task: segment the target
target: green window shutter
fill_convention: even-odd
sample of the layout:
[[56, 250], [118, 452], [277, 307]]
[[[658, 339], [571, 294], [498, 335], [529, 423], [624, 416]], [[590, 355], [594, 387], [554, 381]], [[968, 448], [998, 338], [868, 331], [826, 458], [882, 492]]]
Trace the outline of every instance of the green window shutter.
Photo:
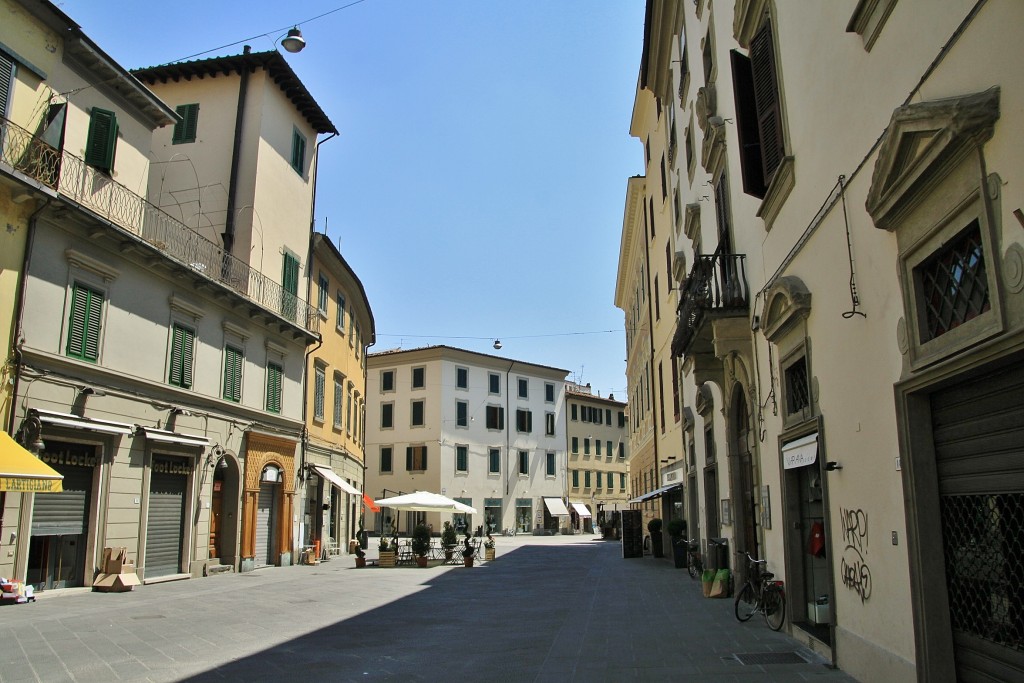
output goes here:
[[291, 161], [291, 166], [300, 174], [304, 173], [306, 141], [305, 137], [297, 130], [293, 130], [293, 139]]
[[321, 421], [324, 419], [325, 389], [325, 372], [318, 368], [315, 372], [314, 393], [314, 418]]
[[196, 102], [195, 104], [190, 104], [180, 105], [176, 107], [176, 112], [182, 119], [175, 124], [172, 140], [172, 144], [178, 144], [195, 142], [197, 133], [197, 125], [199, 106]]
[[6, 116], [10, 96], [12, 79], [14, 70], [14, 62], [1, 52], [0, 54], [0, 116]]
[[299, 263], [298, 258], [286, 252], [284, 256], [282, 280], [282, 286], [289, 294], [296, 295], [298, 291], [298, 283]]
[[108, 172], [113, 169], [118, 129], [115, 112], [95, 108], [91, 111], [89, 128], [85, 154], [85, 160], [87, 164]]
[[98, 350], [103, 299], [103, 295], [96, 291], [75, 283], [72, 290], [72, 296], [68, 340], [66, 349], [67, 355], [85, 360], [94, 361], [98, 360]]
[[227, 346], [225, 350], [224, 389], [224, 393], [223, 398], [238, 403], [241, 398], [242, 352], [234, 347]]
[[270, 412], [281, 413], [282, 391], [281, 383], [282, 379], [283, 369], [280, 365], [273, 363], [268, 363], [267, 368], [267, 388], [266, 409]]
[[406, 448], [406, 467], [407, 471], [413, 471], [413, 449], [411, 446]]
[[184, 388], [191, 388], [193, 372], [194, 332], [188, 328], [175, 324], [172, 331], [171, 359], [170, 366], [169, 383]]

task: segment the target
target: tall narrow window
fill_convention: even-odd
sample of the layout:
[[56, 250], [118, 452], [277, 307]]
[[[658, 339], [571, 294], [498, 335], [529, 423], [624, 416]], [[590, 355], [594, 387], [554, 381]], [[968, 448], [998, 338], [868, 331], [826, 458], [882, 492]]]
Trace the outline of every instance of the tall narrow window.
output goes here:
[[178, 105], [175, 112], [182, 118], [175, 124], [172, 139], [172, 144], [176, 144], [191, 143], [196, 141], [197, 133], [197, 126], [199, 107], [198, 103]]
[[393, 428], [393, 403], [383, 403], [381, 406], [381, 429], [389, 429]]
[[572, 470], [572, 488], [579, 488], [579, 470]]
[[14, 70], [14, 62], [1, 52], [0, 55], [0, 116], [7, 117], [8, 106], [10, 95]]
[[235, 347], [229, 345], [225, 347], [223, 388], [223, 399], [238, 403], [241, 399], [241, 386], [243, 359], [243, 355], [241, 350]]
[[391, 446], [382, 446], [380, 450], [380, 473], [391, 473], [393, 470], [393, 450]]
[[306, 138], [297, 129], [293, 129], [292, 147], [291, 154], [291, 165], [293, 169], [301, 175], [304, 174], [305, 168]]
[[577, 436], [573, 436], [571, 439], [571, 449], [573, 453], [579, 453], [579, 442]]
[[118, 133], [118, 126], [115, 113], [110, 111], [97, 108], [93, 108], [90, 114], [90, 121], [85, 153], [85, 159], [86, 163], [108, 173], [112, 170], [114, 163]]
[[488, 452], [488, 470], [489, 474], [500, 474], [500, 449], [494, 448], [490, 448]]
[[425, 367], [417, 367], [412, 369], [412, 389], [420, 389], [425, 388]]
[[427, 447], [424, 445], [412, 446], [407, 447], [406, 458], [406, 467], [407, 471], [427, 471]]
[[102, 293], [75, 282], [72, 289], [72, 296], [68, 338], [66, 352], [68, 356], [95, 362], [98, 358], [98, 351], [103, 301], [104, 297]]
[[344, 376], [335, 376], [333, 386], [333, 427], [339, 430], [343, 428], [343, 413], [344, 391]]
[[389, 392], [394, 391], [395, 385], [395, 370], [383, 370], [381, 373], [381, 392]]
[[520, 475], [529, 475], [529, 452], [521, 449], [518, 453], [518, 471]]
[[545, 432], [546, 436], [554, 436], [556, 424], [555, 419], [555, 414], [552, 412], [547, 412], [545, 415]]
[[517, 387], [518, 385], [518, 398], [524, 399], [528, 399], [528, 380], [525, 378], [518, 378]]
[[175, 323], [172, 329], [169, 381], [170, 384], [184, 388], [191, 388], [193, 379], [194, 338], [195, 332], [190, 329]]
[[468, 368], [460, 368], [462, 367], [456, 369], [456, 387], [462, 389], [468, 389]]
[[546, 452], [546, 477], [552, 477], [556, 476], [556, 454], [553, 452]]
[[499, 430], [504, 429], [504, 407], [490, 405], [486, 407], [486, 428]]
[[314, 419], [321, 422], [324, 421], [326, 381], [324, 368], [318, 367], [315, 370], [314, 393]]
[[282, 315], [290, 319], [294, 319], [297, 311], [297, 301], [299, 270], [299, 261], [297, 257], [287, 252], [283, 255], [282, 278], [282, 288], [284, 291], [282, 305]]
[[411, 403], [411, 426], [416, 427], [422, 427], [425, 423], [425, 413], [424, 415], [425, 406], [424, 401], [418, 400]]
[[490, 394], [500, 395], [500, 375], [493, 373], [489, 373], [488, 378], [488, 385]]
[[282, 408], [282, 387], [283, 367], [276, 363], [268, 362], [267, 367], [266, 410], [269, 412], [280, 413]]
[[532, 411], [517, 409], [516, 414], [516, 424], [518, 432], [527, 433], [532, 433]]
[[464, 401], [456, 401], [456, 427], [468, 427], [468, 402]]
[[456, 472], [463, 473], [468, 472], [468, 446], [462, 445], [458, 445], [456, 448]]
[[336, 328], [341, 334], [345, 334], [345, 319], [346, 313], [345, 308], [346, 304], [345, 297], [339, 290], [336, 294]]
[[322, 271], [318, 277], [318, 310], [326, 317], [328, 309], [328, 296], [329, 282], [327, 277]]
[[545, 383], [545, 402], [550, 403], [555, 403], [555, 385], [551, 383]]

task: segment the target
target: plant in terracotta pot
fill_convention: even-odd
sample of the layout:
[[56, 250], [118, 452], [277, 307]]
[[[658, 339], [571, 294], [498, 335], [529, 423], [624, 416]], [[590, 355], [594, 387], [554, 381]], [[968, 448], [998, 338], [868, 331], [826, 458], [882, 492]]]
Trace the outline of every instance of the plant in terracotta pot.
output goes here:
[[416, 560], [418, 566], [423, 567], [427, 567], [427, 554], [430, 548], [430, 529], [424, 524], [418, 524], [414, 529], [412, 535], [411, 548]]
[[362, 545], [356, 544], [355, 549], [355, 566], [358, 568], [362, 568], [366, 566], [366, 561], [365, 557], [366, 553], [361, 546]]
[[661, 558], [664, 556], [663, 551], [663, 544], [662, 529], [663, 523], [660, 518], [652, 518], [648, 523], [647, 527], [650, 534], [652, 554], [655, 558]]
[[687, 552], [688, 544], [686, 539], [687, 523], [683, 520], [679, 518], [672, 518], [665, 527], [670, 537], [671, 541], [672, 552], [675, 568], [685, 568], [687, 561]]
[[464, 541], [464, 548], [462, 552], [465, 567], [472, 568], [474, 559], [475, 549], [472, 545], [472, 541], [467, 529]]
[[495, 556], [495, 539], [488, 533], [487, 539], [484, 543], [485, 555], [485, 559], [489, 561], [494, 560]]
[[456, 532], [454, 527], [451, 523], [446, 521], [443, 526], [441, 537], [441, 542], [444, 549], [446, 560], [451, 560], [455, 549], [458, 543]]

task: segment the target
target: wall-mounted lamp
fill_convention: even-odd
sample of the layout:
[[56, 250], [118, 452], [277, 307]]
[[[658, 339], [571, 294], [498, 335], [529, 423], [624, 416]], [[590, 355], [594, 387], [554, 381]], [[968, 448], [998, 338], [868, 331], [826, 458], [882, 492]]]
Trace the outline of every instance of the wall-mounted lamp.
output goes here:
[[827, 462], [825, 467], [826, 471], [833, 471], [842, 470], [842, 466], [838, 462], [834, 461]]
[[290, 53], [297, 53], [304, 49], [306, 42], [302, 36], [301, 32], [296, 26], [289, 30], [285, 36], [281, 41], [281, 45]]
[[500, 340], [496, 339], [493, 343], [493, 347], [495, 350], [499, 350], [502, 348], [502, 344]]
[[275, 466], [271, 465], [267, 465], [264, 469], [261, 475], [260, 481], [268, 483], [280, 483], [283, 479], [281, 470]]

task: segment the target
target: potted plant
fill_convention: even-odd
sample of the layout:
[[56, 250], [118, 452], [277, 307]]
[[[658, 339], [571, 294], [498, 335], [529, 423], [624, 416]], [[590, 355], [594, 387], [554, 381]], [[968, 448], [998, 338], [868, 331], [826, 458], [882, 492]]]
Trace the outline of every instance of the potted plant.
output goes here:
[[470, 535], [467, 530], [464, 541], [464, 548], [462, 552], [465, 567], [469, 568], [473, 568], [473, 558], [475, 550], [470, 543], [472, 543]]
[[663, 558], [663, 544], [662, 529], [663, 523], [660, 518], [652, 518], [648, 523], [647, 527], [650, 534], [652, 554], [655, 558]]
[[488, 533], [487, 539], [484, 543], [485, 553], [485, 558], [488, 562], [495, 559], [495, 539]]
[[380, 537], [379, 550], [379, 566], [384, 567], [395, 567], [397, 544], [391, 545], [387, 536], [383, 535]]
[[446, 561], [451, 561], [455, 548], [458, 544], [456, 532], [454, 527], [451, 523], [446, 521], [443, 526], [441, 537], [441, 542], [444, 549]]
[[364, 527], [364, 515], [360, 515], [358, 525], [357, 538], [359, 546], [364, 550], [368, 548], [368, 535]]
[[427, 567], [427, 554], [430, 548], [430, 530], [426, 525], [421, 523], [414, 527], [412, 535], [411, 547], [418, 566], [423, 567]]
[[365, 552], [360, 544], [356, 544], [355, 549], [355, 566], [358, 568], [364, 568], [366, 565]]
[[687, 564], [687, 540], [685, 537], [687, 528], [687, 524], [684, 520], [677, 518], [673, 518], [667, 524], [666, 529], [671, 539], [672, 554], [675, 568], [685, 568]]

